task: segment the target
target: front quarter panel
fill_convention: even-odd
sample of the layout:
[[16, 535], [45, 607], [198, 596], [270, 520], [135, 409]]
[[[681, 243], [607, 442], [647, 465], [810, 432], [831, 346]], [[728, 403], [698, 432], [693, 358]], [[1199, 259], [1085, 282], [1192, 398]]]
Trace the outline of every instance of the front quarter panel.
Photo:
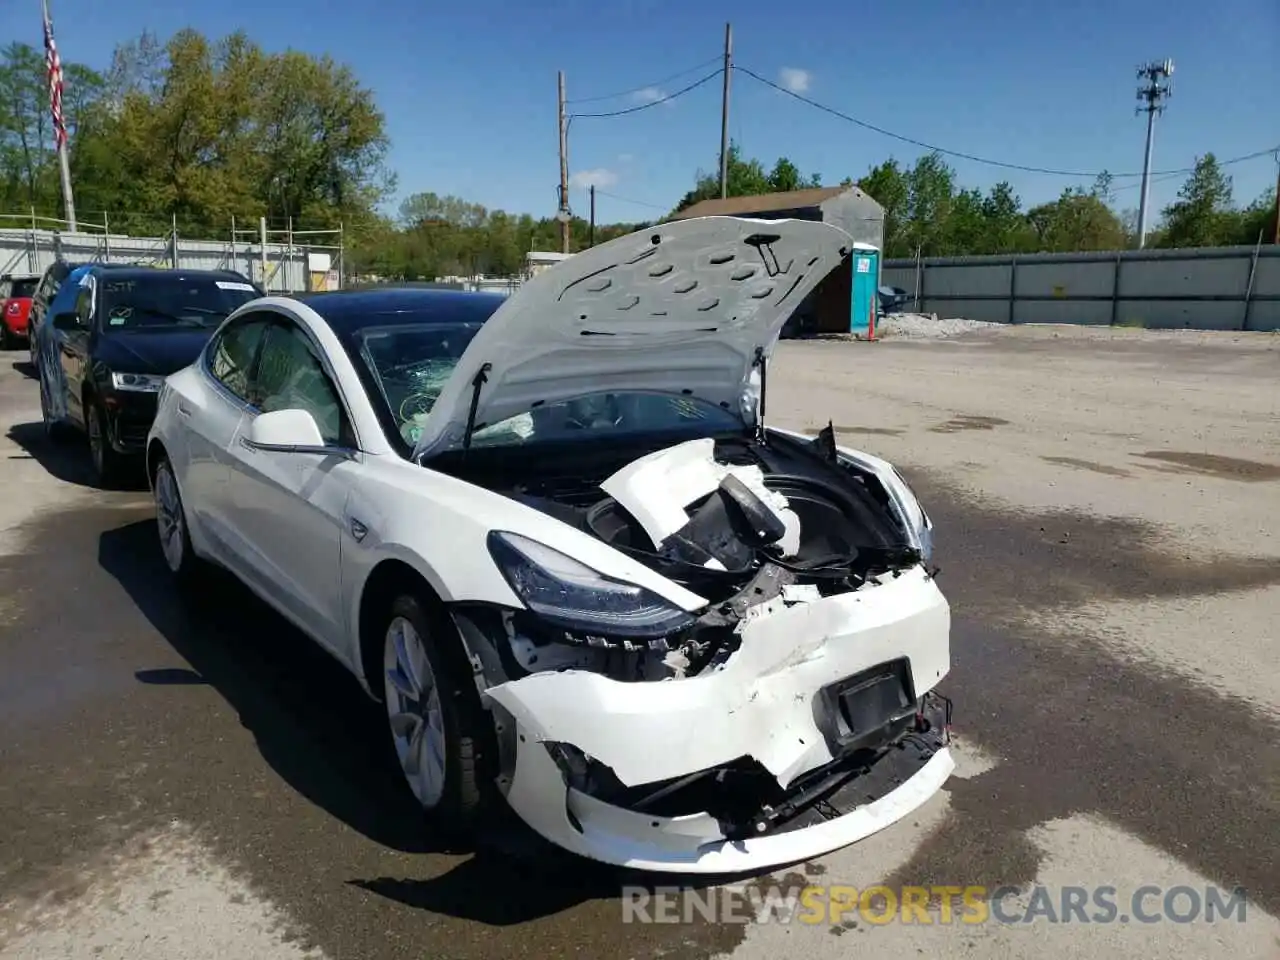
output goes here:
[[[369, 577], [380, 562], [395, 558], [417, 570], [444, 602], [481, 602], [519, 608], [521, 604], [490, 556], [486, 538], [493, 529], [521, 534], [563, 552], [605, 574], [643, 586], [685, 610], [694, 611], [705, 607], [707, 601], [634, 561], [591, 536], [509, 498], [389, 454], [381, 456], [365, 455], [361, 480], [352, 488], [343, 553], [343, 576], [350, 642], [358, 645], [360, 601]], [[368, 531], [358, 542], [351, 534], [353, 523]]]

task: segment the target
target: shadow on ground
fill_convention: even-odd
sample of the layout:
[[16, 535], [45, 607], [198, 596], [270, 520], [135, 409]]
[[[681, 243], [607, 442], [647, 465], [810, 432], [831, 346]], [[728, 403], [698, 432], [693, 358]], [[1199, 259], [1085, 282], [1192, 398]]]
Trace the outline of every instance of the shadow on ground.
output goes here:
[[[138, 669], [135, 678], [147, 686], [211, 687], [233, 707], [269, 765], [296, 791], [370, 840], [403, 853], [473, 854], [448, 870], [429, 879], [387, 876], [349, 879], [348, 885], [407, 906], [496, 926], [506, 926], [556, 914], [584, 901], [616, 898], [623, 886], [671, 886], [673, 879], [595, 864], [553, 847], [529, 830], [504, 806], [496, 803], [470, 837], [434, 834], [404, 784], [385, 730], [385, 715], [344, 668], [229, 575], [212, 571], [199, 596], [178, 596], [160, 554], [153, 520], [142, 520], [100, 534], [98, 563], [123, 586], [137, 607], [191, 667]], [[715, 877], [701, 879], [696, 886], [741, 878]]]
[[[6, 436], [24, 452], [25, 456], [35, 460], [52, 476], [66, 483], [98, 489], [98, 485], [93, 475], [87, 442], [82, 436], [64, 428], [57, 440], [48, 436], [42, 422], [14, 424]], [[140, 461], [125, 489], [146, 490], [146, 476]], [[22, 459], [23, 455], [12, 454], [9, 459]]]
[[236, 710], [243, 725], [252, 732], [263, 757], [293, 788], [371, 840], [407, 853], [455, 850], [451, 840], [430, 836], [408, 792], [400, 788], [381, 712], [343, 667], [230, 576], [213, 570], [197, 596], [178, 595], [160, 552], [154, 520], [148, 519], [103, 532], [99, 538], [98, 563], [124, 587], [134, 604], [193, 669], [140, 669], [134, 676], [147, 685], [210, 685]]
[[34, 380], [38, 380], [38, 370], [28, 359], [13, 361], [11, 367], [28, 379]]

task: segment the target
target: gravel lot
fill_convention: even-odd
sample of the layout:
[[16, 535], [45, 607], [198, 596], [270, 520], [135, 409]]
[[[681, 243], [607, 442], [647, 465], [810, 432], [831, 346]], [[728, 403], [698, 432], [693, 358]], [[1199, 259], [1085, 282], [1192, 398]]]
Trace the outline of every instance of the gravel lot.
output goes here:
[[6, 583], [0, 621], [0, 958], [474, 958], [495, 956], [627, 958], [783, 957], [1272, 958], [1280, 955], [1280, 567], [1280, 337], [1051, 327], [977, 329], [952, 338], [905, 336], [874, 343], [785, 341], [770, 370], [769, 418], [781, 426], [813, 430], [833, 421], [843, 442], [894, 460], [917, 488], [936, 523], [942, 586], [954, 605], [953, 671], [944, 688], [955, 700], [961, 772], [919, 815], [836, 855], [773, 878], [819, 884], [1114, 885], [1124, 897], [1142, 885], [1247, 888], [1246, 923], [899, 924], [622, 924], [619, 886], [639, 880], [558, 857], [530, 858], [521, 830], [497, 823], [475, 849], [451, 849], [421, 827], [377, 744], [381, 720], [338, 667], [231, 584], [198, 616], [179, 606], [166, 588], [145, 492], [100, 492], [85, 485], [84, 453], [52, 448], [40, 437], [37, 389], [8, 354], [0, 358], [0, 558]]

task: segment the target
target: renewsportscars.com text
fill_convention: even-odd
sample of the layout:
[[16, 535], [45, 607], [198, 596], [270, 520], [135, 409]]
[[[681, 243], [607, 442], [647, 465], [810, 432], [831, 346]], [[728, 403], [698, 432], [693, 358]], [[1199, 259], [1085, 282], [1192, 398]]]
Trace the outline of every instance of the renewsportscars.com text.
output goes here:
[[839, 885], [773, 885], [700, 889], [623, 887], [621, 903], [624, 923], [689, 923], [700, 920], [724, 923], [793, 923], [836, 925], [851, 921], [873, 924], [1015, 924], [1210, 923], [1246, 921], [1247, 896], [1242, 888], [1143, 885], [1126, 891], [1112, 886], [1074, 886], [990, 887], [982, 885], [874, 886], [861, 889]]

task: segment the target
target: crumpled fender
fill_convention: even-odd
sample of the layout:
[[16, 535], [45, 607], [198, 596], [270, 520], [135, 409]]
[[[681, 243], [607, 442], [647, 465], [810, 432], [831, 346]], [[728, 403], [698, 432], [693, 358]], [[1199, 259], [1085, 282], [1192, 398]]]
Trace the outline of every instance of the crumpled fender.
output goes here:
[[751, 755], [785, 786], [798, 776], [833, 760], [815, 718], [813, 702], [817, 690], [869, 667], [901, 657], [909, 659], [917, 697], [933, 687], [949, 670], [950, 607], [932, 579], [918, 566], [877, 585], [848, 594], [787, 606], [776, 600], [743, 624], [741, 646], [719, 670], [693, 677], [653, 682], [623, 682], [582, 670], [538, 673], [489, 688], [485, 693], [510, 713], [528, 739], [571, 744], [610, 768], [623, 784], [633, 786], [690, 774]]

